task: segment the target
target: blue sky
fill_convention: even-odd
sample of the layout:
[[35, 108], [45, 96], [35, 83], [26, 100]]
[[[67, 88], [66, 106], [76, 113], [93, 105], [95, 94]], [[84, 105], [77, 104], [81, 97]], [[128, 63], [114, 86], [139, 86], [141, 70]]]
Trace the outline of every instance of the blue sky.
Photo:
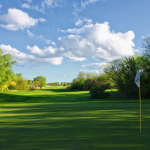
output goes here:
[[101, 66], [113, 59], [142, 53], [141, 47], [143, 38], [149, 37], [150, 31], [150, 22], [149, 18], [150, 10], [149, 8], [150, 4], [150, 0], [133, 0], [131, 1], [123, 0], [51, 0], [0, 0], [0, 47], [6, 55], [8, 53], [12, 54], [14, 60], [17, 60], [17, 65], [12, 67], [15, 73], [22, 73], [23, 77], [31, 80], [35, 77], [41, 75], [46, 77], [48, 82], [71, 82], [77, 75], [81, 71], [96, 73], [102, 72]]

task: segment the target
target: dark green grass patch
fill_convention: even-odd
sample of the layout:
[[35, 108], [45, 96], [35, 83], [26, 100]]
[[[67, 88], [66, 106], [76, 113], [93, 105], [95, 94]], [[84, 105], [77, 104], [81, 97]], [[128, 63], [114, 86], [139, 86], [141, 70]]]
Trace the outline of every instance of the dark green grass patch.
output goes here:
[[[69, 92], [53, 89], [52, 91], [52, 87], [46, 87], [48, 88], [34, 92], [31, 91], [1, 92], [1, 94], [11, 100], [12, 96], [14, 100], [19, 97], [23, 102], [2, 102], [0, 105], [0, 149], [5, 150], [101, 150], [99, 149], [110, 150], [114, 149], [117, 150], [148, 150], [150, 146], [150, 141], [149, 143], [150, 135], [150, 104], [149, 100], [142, 101], [142, 134], [139, 134], [139, 104], [138, 100], [121, 100], [123, 101], [107, 99], [109, 100], [91, 100], [88, 92]], [[39, 101], [39, 103], [35, 103], [35, 101]]]

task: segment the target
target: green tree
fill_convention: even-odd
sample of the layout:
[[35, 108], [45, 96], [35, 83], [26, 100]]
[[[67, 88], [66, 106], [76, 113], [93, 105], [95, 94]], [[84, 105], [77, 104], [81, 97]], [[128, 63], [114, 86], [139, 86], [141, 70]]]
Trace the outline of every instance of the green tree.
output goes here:
[[46, 81], [46, 77], [41, 76], [37, 76], [37, 77], [33, 79], [33, 81], [37, 81], [38, 83], [38, 88], [39, 86], [41, 90], [42, 88], [42, 87], [47, 85]]
[[150, 57], [150, 37], [146, 37], [148, 38], [143, 39], [142, 48], [144, 48], [144, 55]]
[[91, 73], [87, 73], [86, 76], [86, 80], [85, 78], [83, 89], [86, 90], [90, 90], [91, 88], [92, 87], [97, 85], [97, 80], [98, 76], [95, 74]]
[[29, 89], [29, 86], [31, 86], [27, 84], [27, 80], [23, 79], [23, 77], [19, 77], [17, 81], [16, 88], [19, 90], [25, 90]]
[[32, 80], [29, 80], [28, 78], [27, 83], [30, 85], [32, 85]]
[[59, 82], [54, 82], [54, 86], [58, 86]]
[[12, 59], [12, 55], [10, 54], [3, 55], [3, 52], [0, 48], [0, 90], [5, 90], [3, 89], [7, 88], [11, 81], [11, 79], [14, 74], [13, 70], [12, 69], [12, 65], [16, 64], [17, 62], [18, 61], [13, 61]]
[[142, 56], [131, 56], [129, 57], [124, 57], [120, 59], [116, 59], [112, 61], [107, 65], [105, 66], [104, 71], [107, 74], [113, 79], [115, 84], [116, 84], [117, 89], [121, 92], [122, 97], [127, 98], [138, 98], [138, 88], [137, 88], [135, 83], [134, 82], [135, 77], [138, 69], [140, 69], [141, 87], [142, 98], [146, 98], [150, 97], [150, 79], [147, 70], [149, 67], [147, 62], [149, 62], [148, 57]]
[[39, 85], [39, 84], [36, 80], [32, 82], [32, 89], [35, 91]]

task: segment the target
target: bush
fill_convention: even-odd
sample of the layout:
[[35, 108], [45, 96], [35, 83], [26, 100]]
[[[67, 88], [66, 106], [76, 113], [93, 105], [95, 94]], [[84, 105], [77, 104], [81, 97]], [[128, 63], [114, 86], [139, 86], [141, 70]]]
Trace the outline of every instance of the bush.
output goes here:
[[27, 81], [25, 80], [21, 77], [22, 78], [18, 78], [16, 86], [17, 90], [27, 90], [25, 89], [29, 88], [27, 84]]
[[84, 84], [84, 80], [80, 80], [74, 79], [72, 83], [70, 85], [70, 90], [85, 90], [83, 88]]
[[90, 89], [91, 98], [96, 99], [102, 99], [107, 98], [111, 95], [108, 93], [104, 93], [104, 89], [101, 87], [99, 87], [95, 86]]
[[91, 88], [92, 87], [97, 85], [97, 77], [89, 77], [91, 78], [87, 78], [84, 83], [83, 89], [86, 90], [90, 90]]
[[35, 90], [33, 91], [35, 91], [39, 85], [40, 84], [36, 81], [33, 81], [31, 86], [30, 87], [29, 91]]
[[8, 89], [11, 90], [17, 90], [16, 86], [16, 82], [14, 81], [13, 81], [9, 84]]

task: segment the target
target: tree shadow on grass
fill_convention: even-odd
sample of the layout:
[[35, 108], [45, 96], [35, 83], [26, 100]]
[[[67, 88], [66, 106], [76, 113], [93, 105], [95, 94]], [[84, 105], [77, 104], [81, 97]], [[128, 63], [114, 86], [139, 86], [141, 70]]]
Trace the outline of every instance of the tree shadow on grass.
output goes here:
[[[93, 101], [102, 102], [126, 102], [126, 99], [124, 99], [120, 98], [119, 92], [115, 90], [107, 90], [104, 92], [108, 92], [111, 96], [107, 99], [91, 99], [89, 91], [77, 91], [69, 90], [63, 87], [50, 87], [49, 89], [45, 88], [41, 89], [37, 89], [34, 93], [34, 91], [17, 91], [13, 92], [9, 91], [4, 92], [0, 92], [0, 103], [5, 102], [15, 102], [34, 103], [47, 103], [66, 102], [90, 102], [88, 101], [95, 102]], [[134, 100], [135, 102], [137, 101], [135, 100]], [[131, 101], [130, 99], [129, 101]]]
[[48, 89], [44, 88], [35, 90], [37, 91], [41, 90], [41, 91], [54, 92], [75, 92], [80, 90], [71, 90], [68, 88], [64, 86], [59, 87], [59, 86], [54, 87], [56, 86], [52, 87]]
[[[12, 105], [13, 106], [6, 105], [1, 108], [0, 125], [0, 141], [1, 149], [5, 150], [9, 149], [10, 150], [16, 149], [25, 150], [30, 150], [34, 149], [38, 150], [45, 150], [49, 149], [58, 150], [90, 150], [107, 149], [124, 150], [129, 149], [135, 150], [148, 149], [150, 145], [149, 141], [150, 129], [150, 123], [148, 122], [148, 118], [143, 118], [145, 119], [144, 126], [143, 135], [139, 134], [138, 122], [137, 121], [138, 112], [136, 108], [131, 108], [129, 103], [125, 107], [123, 104], [117, 105], [115, 103], [111, 103], [111, 105], [104, 103], [96, 103], [91, 105], [91, 103], [86, 103], [78, 104], [74, 103], [70, 104], [62, 104], [46, 104]], [[149, 106], [145, 106], [146, 112], [144, 113], [149, 114], [149, 109], [148, 111]]]
[[52, 94], [54, 93], [41, 93], [37, 91], [34, 93], [32, 94], [34, 95], [29, 95], [29, 94], [32, 91], [29, 91], [28, 90], [28, 95], [22, 95], [13, 93], [9, 94], [11, 93], [0, 93], [0, 103], [7, 102], [17, 102], [34, 103], [40, 103], [57, 102], [72, 102], [83, 101], [90, 100], [90, 94], [88, 93], [78, 93], [78, 94], [75, 92], [69, 93], [71, 92], [59, 92], [58, 94], [56, 93]]

